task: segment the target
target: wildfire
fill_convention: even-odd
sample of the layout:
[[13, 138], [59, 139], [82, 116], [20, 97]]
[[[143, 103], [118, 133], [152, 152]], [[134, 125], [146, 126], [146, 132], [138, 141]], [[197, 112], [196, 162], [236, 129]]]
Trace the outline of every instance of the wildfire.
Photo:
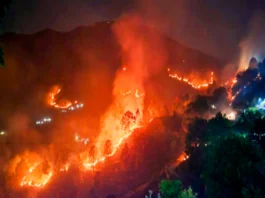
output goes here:
[[[118, 38], [120, 44], [124, 54], [124, 62], [127, 67], [122, 67], [117, 71], [113, 87], [113, 102], [102, 116], [100, 120], [100, 132], [95, 141], [95, 145], [91, 145], [91, 143], [88, 138], [81, 137], [77, 134], [73, 134], [72, 141], [79, 144], [91, 146], [89, 151], [78, 151], [73, 160], [69, 158], [64, 164], [59, 164], [54, 168], [55, 161], [49, 161], [42, 155], [34, 153], [22, 155], [18, 155], [15, 160], [9, 168], [9, 172], [11, 176], [15, 175], [16, 179], [20, 186], [27, 187], [43, 187], [48, 184], [53, 176], [60, 172], [67, 172], [71, 166], [77, 164], [83, 171], [90, 170], [100, 163], [105, 161], [109, 157], [115, 154], [125, 139], [129, 138], [136, 128], [140, 127], [143, 121], [143, 115], [145, 95], [144, 83], [149, 74], [147, 68], [151, 60], [148, 56], [144, 56], [152, 46], [147, 46], [146, 37], [139, 33], [143, 26], [138, 26], [137, 20], [128, 26], [127, 23], [118, 23], [113, 29]], [[61, 91], [60, 86], [54, 86], [48, 95], [47, 103], [51, 106], [62, 110], [69, 109], [75, 104], [68, 100], [58, 101], [58, 95]], [[93, 146], [100, 152], [93, 151]], [[92, 152], [94, 156], [91, 157]]]
[[69, 163], [64, 164], [60, 169], [60, 172], [67, 172], [69, 168], [70, 164], [69, 166]]
[[227, 114], [227, 119], [231, 120], [235, 120], [236, 118], [236, 113], [234, 112], [230, 112], [232, 113]]
[[[176, 73], [169, 73], [169, 77], [173, 78], [186, 83], [188, 84], [195, 89], [199, 89], [206, 88], [210, 85], [213, 84], [213, 77], [214, 73], [212, 72], [211, 71], [210, 79], [207, 81], [201, 81], [204, 83], [198, 83], [194, 81], [196, 80], [191, 80], [186, 77], [182, 77], [180, 76]], [[169, 72], [171, 71], [169, 67], [167, 70]]]
[[138, 92], [138, 88], [135, 93], [135, 97], [138, 98], [144, 96], [144, 93], [140, 94]]
[[52, 163], [47, 159], [46, 159], [42, 156], [36, 153], [35, 153], [27, 151], [22, 154], [15, 157], [11, 160], [9, 165], [7, 169], [8, 174], [10, 175], [14, 175], [16, 179], [16, 183], [18, 181], [17, 185], [24, 187], [36, 187], [41, 188], [45, 186], [50, 180], [52, 177], [54, 173]]
[[113, 151], [109, 154], [101, 157], [93, 162], [90, 163], [88, 158], [84, 159], [83, 164], [83, 165], [86, 170], [90, 170], [90, 169], [98, 164], [98, 163], [103, 162], [104, 162], [107, 157], [110, 157], [114, 155], [118, 149], [125, 139], [127, 139], [133, 132], [136, 127], [137, 129], [138, 127], [139, 126], [135, 126], [135, 128], [134, 128], [133, 128], [125, 135], [121, 138], [120, 138], [118, 142], [114, 147]]
[[54, 86], [48, 94], [48, 98], [47, 101], [48, 105], [55, 107], [53, 108], [65, 109], [70, 108], [68, 107], [72, 106], [72, 102], [71, 102], [68, 100], [62, 100], [58, 103], [56, 102], [56, 98], [61, 91], [61, 90], [60, 86]]

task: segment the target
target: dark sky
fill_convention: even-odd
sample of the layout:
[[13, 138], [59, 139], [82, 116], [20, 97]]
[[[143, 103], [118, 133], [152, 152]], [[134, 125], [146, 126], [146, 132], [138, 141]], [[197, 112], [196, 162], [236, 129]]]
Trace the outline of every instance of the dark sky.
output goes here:
[[249, 25], [254, 16], [264, 12], [265, 8], [265, 0], [12, 0], [12, 3], [5, 19], [5, 32], [33, 33], [46, 28], [50, 28], [62, 31], [69, 31], [80, 25], [89, 25], [96, 21], [113, 19], [130, 10], [138, 10], [157, 25], [157, 27], [178, 41], [187, 45], [201, 50], [216, 57], [228, 60], [233, 58], [238, 51], [238, 44], [249, 32]]

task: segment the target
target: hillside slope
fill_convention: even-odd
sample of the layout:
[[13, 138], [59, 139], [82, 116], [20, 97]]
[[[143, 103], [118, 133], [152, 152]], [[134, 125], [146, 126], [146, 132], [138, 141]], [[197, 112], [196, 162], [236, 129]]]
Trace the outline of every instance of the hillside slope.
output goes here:
[[[111, 100], [112, 88], [113, 80], [115, 76], [116, 69], [121, 66], [121, 49], [111, 29], [111, 23], [107, 22], [101, 22], [87, 27], [79, 27], [69, 32], [58, 32], [53, 30], [47, 29], [31, 35], [27, 35], [8, 33], [0, 37], [0, 41], [3, 45], [5, 50], [6, 68], [0, 70], [0, 88], [2, 95], [0, 101], [0, 115], [2, 119], [18, 108], [29, 109], [30, 113], [34, 113], [43, 107], [43, 99], [50, 86], [56, 84], [62, 84], [64, 95], [73, 100], [77, 99], [85, 101], [91, 107], [90, 110], [95, 115], [106, 109]], [[193, 49], [188, 48], [165, 36], [162, 36], [168, 58], [167, 65], [180, 71], [187, 73], [191, 70], [198, 70], [210, 68], [218, 71], [222, 64], [219, 60]], [[167, 72], [162, 72], [152, 85], [147, 85], [156, 91], [156, 85], [163, 87], [175, 87], [174, 94], [192, 91], [189, 86], [176, 81], [167, 79]]]

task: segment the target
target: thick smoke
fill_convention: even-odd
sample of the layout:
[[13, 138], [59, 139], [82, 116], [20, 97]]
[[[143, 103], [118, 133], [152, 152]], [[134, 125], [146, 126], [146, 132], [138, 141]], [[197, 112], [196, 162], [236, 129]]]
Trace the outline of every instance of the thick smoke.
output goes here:
[[[145, 93], [145, 89], [144, 85], [150, 76], [154, 75], [160, 72], [164, 65], [167, 57], [159, 34], [154, 29], [147, 26], [139, 14], [132, 13], [123, 16], [113, 25], [113, 31], [121, 47], [122, 61], [122, 67], [118, 70], [114, 81], [113, 94], [114, 99], [112, 104], [102, 118], [102, 130], [98, 140], [99, 144], [109, 139], [113, 141], [114, 145], [118, 143], [121, 137], [125, 135], [126, 131], [122, 128], [121, 121], [124, 113], [129, 111], [135, 115], [139, 114], [137, 120], [138, 124], [143, 117]], [[102, 144], [98, 146], [102, 149]]]
[[258, 61], [262, 61], [265, 56], [265, 30], [264, 23], [265, 15], [259, 13], [254, 16], [251, 20], [249, 26], [249, 30], [247, 35], [246, 38], [241, 41], [239, 46], [240, 48], [240, 54], [238, 71], [242, 71], [247, 69], [249, 60], [253, 57], [253, 56], [257, 58]]

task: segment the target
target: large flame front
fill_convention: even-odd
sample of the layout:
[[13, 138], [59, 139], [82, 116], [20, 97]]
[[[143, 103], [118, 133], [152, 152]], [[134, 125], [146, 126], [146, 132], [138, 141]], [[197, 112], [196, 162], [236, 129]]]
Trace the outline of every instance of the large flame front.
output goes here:
[[53, 165], [50, 160], [51, 159], [46, 158], [42, 155], [38, 154], [34, 152], [27, 151], [19, 155], [18, 155], [12, 159], [9, 163], [7, 170], [12, 179], [11, 178], [12, 185], [16, 184], [17, 185], [23, 186], [40, 187], [44, 187], [50, 180], [54, 173], [53, 166]]
[[[89, 151], [80, 152], [75, 158], [79, 160], [78, 164], [81, 170], [89, 170], [101, 162], [105, 161], [106, 157], [114, 155], [123, 141], [133, 133], [135, 128], [139, 127], [142, 121], [143, 115], [145, 93], [144, 86], [144, 81], [147, 75], [146, 67], [151, 59], [151, 57], [145, 56], [150, 51], [152, 42], [146, 44], [146, 37], [142, 35], [138, 18], [133, 18], [130, 22], [131, 18], [125, 19], [125, 23], [121, 21], [114, 27], [114, 31], [118, 38], [122, 48], [124, 57], [124, 65], [127, 65], [117, 71], [116, 77], [114, 82], [113, 97], [113, 102], [105, 113], [101, 118], [101, 124], [100, 133], [96, 140], [95, 145], [91, 146]], [[21, 186], [27, 186], [42, 187], [46, 185], [57, 172], [64, 172], [69, 170], [69, 168], [76, 160], [71, 161], [70, 159], [63, 163], [59, 164], [54, 168], [54, 161], [47, 161], [41, 155], [33, 154], [23, 154], [25, 155], [15, 157], [11, 163], [14, 170], [9, 171], [9, 175], [16, 175], [16, 182]], [[73, 104], [69, 101], [59, 104], [57, 97], [61, 90], [60, 86], [55, 86], [50, 92], [48, 96], [48, 104], [53, 107], [62, 109], [68, 108]], [[18, 174], [17, 169], [23, 169], [23, 171]], [[43, 170], [43, 167], [47, 167], [47, 162], [49, 166]], [[97, 149], [90, 149], [95, 147]]]
[[209, 87], [209, 85], [213, 84], [213, 77], [214, 73], [212, 72], [211, 72], [209, 80], [199, 80], [193, 77], [182, 77], [178, 74], [175, 72], [171, 72], [171, 70], [169, 67], [167, 70], [169, 73], [169, 77], [173, 78], [186, 83], [188, 84], [195, 89], [200, 89]]

